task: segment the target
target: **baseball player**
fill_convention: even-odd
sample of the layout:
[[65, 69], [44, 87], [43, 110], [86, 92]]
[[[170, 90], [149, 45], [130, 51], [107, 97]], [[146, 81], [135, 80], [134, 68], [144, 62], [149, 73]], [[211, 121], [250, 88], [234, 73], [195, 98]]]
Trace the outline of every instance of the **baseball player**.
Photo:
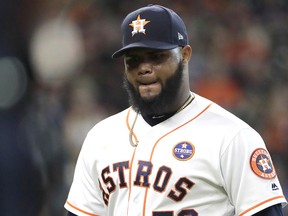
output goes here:
[[282, 215], [282, 208], [286, 203], [272, 160], [260, 135], [247, 124], [215, 103], [190, 91], [188, 72], [188, 64], [192, 54], [185, 26], [182, 20], [173, 10], [157, 5], [150, 5], [129, 13], [122, 23], [123, 47], [113, 54], [113, 58], [124, 56], [125, 74], [124, 83], [129, 95], [131, 107], [96, 124], [87, 135], [78, 159], [72, 184], [65, 207], [68, 211], [68, 215], [91, 216], [226, 216], [238, 215], [245, 216], [252, 215], [271, 216]]

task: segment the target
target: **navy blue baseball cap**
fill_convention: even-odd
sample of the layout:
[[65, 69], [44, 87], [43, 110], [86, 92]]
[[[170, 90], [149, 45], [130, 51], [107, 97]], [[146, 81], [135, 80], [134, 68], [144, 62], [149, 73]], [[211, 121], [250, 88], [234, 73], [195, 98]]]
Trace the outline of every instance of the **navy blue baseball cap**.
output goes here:
[[128, 14], [123, 21], [121, 26], [122, 34], [122, 48], [115, 52], [112, 56], [112, 58], [117, 58], [125, 54], [129, 49], [136, 48], [148, 48], [166, 50], [175, 48], [181, 46], [186, 46], [188, 43], [188, 37], [186, 27], [182, 19], [172, 10], [168, 8], [158, 5], [150, 5], [138, 9]]

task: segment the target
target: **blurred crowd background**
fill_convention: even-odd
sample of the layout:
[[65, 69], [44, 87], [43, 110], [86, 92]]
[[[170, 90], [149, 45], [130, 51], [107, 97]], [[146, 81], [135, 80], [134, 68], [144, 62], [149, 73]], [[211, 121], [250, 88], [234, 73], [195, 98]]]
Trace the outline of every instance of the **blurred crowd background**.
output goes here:
[[0, 215], [5, 216], [65, 216], [64, 205], [72, 179], [75, 163], [83, 141], [89, 129], [95, 124], [106, 117], [124, 109], [128, 106], [126, 92], [122, 89], [123, 61], [111, 59], [111, 54], [121, 46], [120, 24], [125, 15], [132, 10], [150, 3], [161, 4], [172, 8], [182, 17], [187, 26], [193, 51], [190, 69], [191, 90], [216, 102], [246, 121], [262, 135], [271, 154], [286, 197], [288, 197], [288, 31], [288, 2], [284, 0], [168, 0], [149, 1], [143, 0], [29, 0], [0, 0]]

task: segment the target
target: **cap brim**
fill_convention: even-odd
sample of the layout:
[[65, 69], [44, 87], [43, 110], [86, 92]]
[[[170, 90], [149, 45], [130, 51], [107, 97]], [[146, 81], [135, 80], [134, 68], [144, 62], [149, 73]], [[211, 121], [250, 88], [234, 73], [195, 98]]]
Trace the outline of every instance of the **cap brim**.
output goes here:
[[172, 49], [178, 47], [178, 45], [161, 42], [155, 41], [141, 41], [143, 42], [138, 42], [132, 43], [120, 49], [114, 53], [112, 54], [112, 58], [117, 58], [122, 56], [129, 50], [135, 48], [147, 48], [154, 49], [167, 50]]

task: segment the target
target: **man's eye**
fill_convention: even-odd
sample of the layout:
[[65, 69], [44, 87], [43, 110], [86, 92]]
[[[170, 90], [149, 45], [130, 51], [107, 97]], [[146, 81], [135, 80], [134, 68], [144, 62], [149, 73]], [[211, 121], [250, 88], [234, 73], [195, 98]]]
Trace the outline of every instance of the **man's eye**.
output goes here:
[[155, 54], [151, 54], [151, 58], [157, 59], [161, 57], [161, 54], [159, 53], [153, 53]]
[[162, 53], [156, 53], [151, 55], [151, 59], [155, 61], [156, 59], [156, 61], [163, 60], [165, 57], [166, 56]]
[[140, 58], [135, 56], [133, 56], [129, 57], [131, 56], [125, 58], [125, 60], [126, 64], [130, 66], [131, 67], [135, 67], [138, 63], [139, 65]]
[[134, 63], [140, 60], [139, 59], [138, 57], [126, 57], [125, 59], [126, 63]]

